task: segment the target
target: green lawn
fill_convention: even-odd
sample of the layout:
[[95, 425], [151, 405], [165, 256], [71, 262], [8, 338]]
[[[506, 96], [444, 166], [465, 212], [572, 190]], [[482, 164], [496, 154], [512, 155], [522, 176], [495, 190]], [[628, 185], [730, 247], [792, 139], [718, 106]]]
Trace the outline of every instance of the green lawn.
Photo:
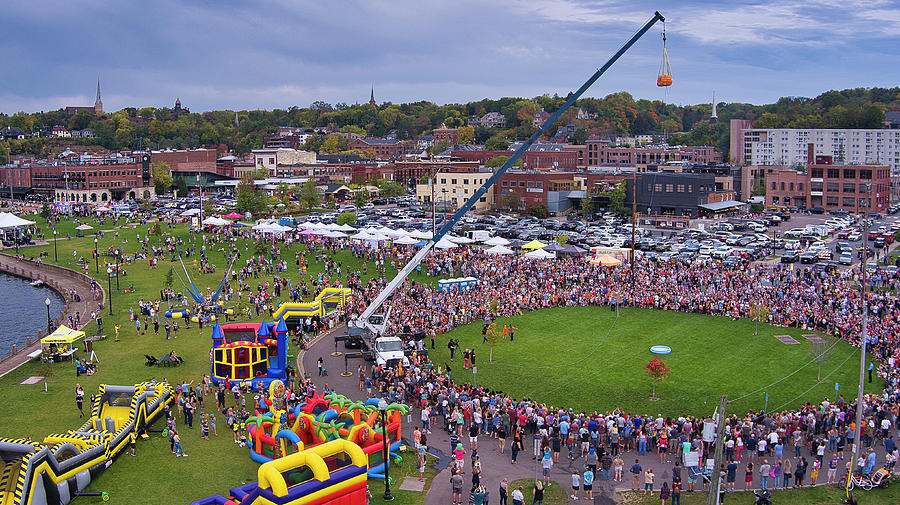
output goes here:
[[[121, 277], [118, 291], [112, 279], [114, 316], [103, 310], [103, 333], [110, 337], [93, 346], [100, 360], [99, 373], [76, 378], [72, 365], [63, 363], [42, 367], [36, 362], [29, 363], [0, 379], [0, 397], [4, 398], [4, 409], [0, 410], [0, 436], [13, 438], [30, 436], [38, 441], [49, 434], [76, 428], [82, 423], [74, 402], [74, 384], [80, 382], [88, 395], [95, 393], [100, 383], [128, 385], [154, 377], [176, 384], [183, 380], [198, 382], [202, 374], [209, 373], [210, 325], [200, 331], [196, 324], [185, 330], [183, 320], [179, 320], [178, 339], [166, 341], [163, 328], [157, 336], [151, 331], [139, 336], [128, 318], [128, 308], [137, 309], [138, 300], [158, 299], [169, 267], [181, 268], [177, 262], [161, 261], [158, 269], [150, 270], [146, 259], [123, 265], [128, 275]], [[167, 440], [161, 440], [158, 433], [150, 442], [138, 441], [138, 457], [123, 456], [89, 489], [107, 491], [121, 503], [158, 503], [160, 497], [178, 497], [184, 502], [226, 491], [248, 480], [255, 480], [257, 465], [250, 460], [246, 448], [240, 448], [231, 442], [232, 437], [219, 413], [219, 437], [206, 441], [201, 439], [197, 427], [193, 430], [182, 429], [182, 441], [189, 458], [175, 458], [168, 450]], [[77, 257], [84, 257], [89, 267], [88, 275], [95, 275], [95, 263], [90, 257], [94, 235], [76, 238], [72, 222], [57, 224], [61, 236], [70, 232], [73, 238], [60, 238], [57, 245], [60, 265], [78, 270]], [[125, 225], [124, 219], [98, 228], [107, 230], [99, 242], [101, 252], [114, 244], [124, 245], [127, 255], [140, 250], [136, 235], [146, 236], [148, 225], [126, 225], [116, 238], [112, 227]], [[228, 265], [220, 244], [207, 249], [207, 254], [217, 267], [216, 273], [200, 274], [193, 264], [194, 256], [185, 258], [184, 263], [200, 291], [217, 288]], [[323, 266], [305, 246], [295, 245], [281, 248], [281, 255], [289, 264], [288, 276], [297, 286], [298, 270], [294, 263], [294, 251], [306, 251], [309, 276], [323, 271]], [[186, 364], [177, 368], [147, 368], [143, 354], [161, 356], [173, 350], [185, 358]], [[200, 248], [200, 237], [189, 234], [183, 224], [172, 230], [163, 225], [164, 236], [182, 236], [188, 244], [181, 248], [188, 249], [192, 243]], [[362, 263], [349, 252], [339, 251], [334, 258], [344, 265], [342, 277], [349, 271], [361, 271]], [[48, 251], [44, 262], [55, 263], [52, 243], [48, 245], [22, 248], [20, 252], [28, 257], [37, 257], [41, 251]], [[235, 263], [235, 269], [254, 253], [255, 242], [240, 240], [238, 244], [242, 255]], [[18, 384], [28, 376], [48, 374], [48, 391], [44, 394], [42, 384], [28, 386]], [[99, 281], [106, 289], [107, 281], [103, 262], [110, 259], [101, 256]], [[121, 342], [113, 342], [113, 325], [121, 324]], [[377, 273], [371, 261], [363, 278], [364, 283]], [[264, 275], [257, 279], [245, 280], [254, 286], [273, 279]], [[173, 287], [176, 291], [186, 291], [176, 276]], [[431, 281], [417, 272], [413, 277], [419, 282]], [[34, 216], [40, 227], [47, 230], [46, 221]], [[92, 324], [85, 329], [89, 335], [96, 333], [96, 326]], [[97, 227], [96, 218], [81, 220]], [[132, 283], [135, 289], [134, 293], [123, 293]], [[393, 276], [397, 271], [389, 267], [386, 275]], [[288, 354], [297, 355], [293, 345]], [[282, 302], [288, 294], [282, 291]]]
[[[476, 348], [477, 383], [509, 393], [515, 398], [529, 397], [552, 405], [589, 411], [619, 408], [646, 414], [678, 414], [709, 415], [718, 404], [720, 394], [735, 400], [760, 388], [764, 389], [729, 406], [730, 412], [738, 413], [765, 408], [765, 394], [769, 393], [769, 408], [795, 408], [804, 400], [821, 401], [824, 396], [834, 397], [836, 381], [842, 391], [854, 397], [858, 381], [858, 352], [846, 342], [837, 342], [823, 363], [821, 384], [816, 385], [817, 366], [807, 342], [801, 335], [809, 331], [759, 325], [759, 336], [754, 336], [754, 323], [750, 321], [668, 311], [621, 309], [619, 319], [606, 307], [564, 307], [537, 311], [497, 321], [498, 328], [510, 323], [518, 328], [514, 343], [500, 338], [493, 349], [494, 364], [489, 363], [490, 347], [482, 342], [480, 321], [455, 329], [447, 335], [461, 341], [452, 365], [452, 377], [458, 382], [472, 382], [472, 370], [464, 370], [461, 355], [464, 348]], [[670, 376], [656, 386], [658, 401], [650, 401], [651, 383], [643, 366], [655, 356], [648, 351], [652, 345], [668, 345], [673, 353], [661, 357], [671, 368]], [[446, 345], [439, 345], [432, 355], [437, 365], [450, 361]], [[780, 334], [791, 334], [800, 344], [787, 346], [773, 337]], [[807, 363], [807, 367], [786, 380], [765, 388]]]
[[[543, 505], [566, 505], [569, 500], [567, 493], [571, 493], [571, 487], [561, 486], [555, 482], [549, 487], [544, 487], [544, 492]], [[514, 481], [508, 487], [510, 495], [516, 488], [521, 487], [525, 499], [523, 503], [530, 504], [534, 497], [535, 483], [535, 479], [522, 479]], [[584, 499], [584, 492], [582, 491], [579, 499]], [[497, 493], [492, 487], [489, 491]]]

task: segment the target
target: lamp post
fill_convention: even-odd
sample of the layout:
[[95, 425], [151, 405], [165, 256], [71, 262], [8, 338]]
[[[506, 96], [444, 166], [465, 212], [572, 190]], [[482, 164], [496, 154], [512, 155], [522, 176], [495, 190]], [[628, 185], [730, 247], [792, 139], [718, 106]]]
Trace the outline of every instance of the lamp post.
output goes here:
[[107, 268], [108, 282], [109, 304], [109, 313], [110, 317], [113, 313], [112, 304], [112, 299], [111, 280], [112, 270], [109, 268]]
[[46, 299], [45, 297], [45, 302], [47, 313], [47, 335], [51, 335], [51, 320], [50, 311], [51, 301], [48, 296]]
[[95, 258], [95, 267], [96, 273], [100, 274], [99, 273], [99, 258], [98, 239], [96, 235], [95, 236], [94, 242], [95, 246], [94, 254]]
[[57, 238], [58, 232], [57, 230], [53, 230], [54, 240], [54, 250], [55, 262], [58, 263], [57, 242]]
[[118, 248], [115, 250], [116, 266], [116, 281], [117, 291], [119, 288], [119, 259], [120, 251]]
[[389, 452], [387, 426], [386, 415], [387, 403], [384, 399], [380, 399], [378, 405], [382, 425], [383, 439], [383, 457], [385, 473], [385, 491], [383, 497], [384, 501], [392, 501], [393, 497], [390, 492], [389, 463]]

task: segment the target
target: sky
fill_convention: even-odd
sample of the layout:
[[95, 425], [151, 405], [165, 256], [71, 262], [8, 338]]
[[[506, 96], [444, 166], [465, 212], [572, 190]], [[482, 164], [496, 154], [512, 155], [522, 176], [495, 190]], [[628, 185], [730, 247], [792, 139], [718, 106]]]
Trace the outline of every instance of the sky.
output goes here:
[[142, 2], [110, 2], [106, 0], [46, 0], [4, 4], [0, 25], [0, 113], [48, 111], [69, 105], [92, 105], [98, 78], [106, 112], [128, 107], [171, 107], [177, 97], [194, 112], [305, 107], [315, 101], [365, 103], [373, 86], [377, 103], [426, 100], [441, 104], [511, 96], [564, 95], [576, 89], [659, 9], [666, 18], [667, 45], [674, 85], [667, 89], [655, 86], [662, 53], [662, 23], [658, 23], [584, 95], [602, 97], [621, 90], [642, 98], [680, 104], [709, 103], [714, 91], [719, 102], [772, 103], [782, 96], [815, 96], [829, 89], [900, 85], [900, 2], [892, 0], [718, 1], [648, 2], [644, 0], [458, 0], [449, 3], [424, 0], [242, 0], [149, 0]]

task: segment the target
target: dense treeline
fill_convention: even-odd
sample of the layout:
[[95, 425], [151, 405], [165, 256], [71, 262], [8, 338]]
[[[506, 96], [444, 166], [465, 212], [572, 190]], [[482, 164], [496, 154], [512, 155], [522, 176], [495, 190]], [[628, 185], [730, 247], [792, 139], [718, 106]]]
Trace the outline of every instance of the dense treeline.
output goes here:
[[[460, 104], [437, 105], [426, 101], [402, 104], [384, 103], [379, 106], [334, 104], [318, 101], [305, 108], [243, 111], [228, 110], [180, 114], [169, 108], [127, 108], [97, 117], [85, 112], [69, 116], [62, 110], [29, 114], [0, 115], [0, 126], [16, 126], [29, 133], [48, 130], [55, 125], [77, 130], [89, 127], [95, 130], [95, 139], [42, 139], [10, 140], [5, 147], [0, 144], [0, 152], [46, 154], [58, 144], [94, 144], [110, 149], [224, 147], [242, 154], [262, 146], [263, 138], [272, 134], [278, 126], [322, 127], [377, 136], [393, 134], [402, 139], [413, 139], [443, 124], [451, 127], [465, 125], [469, 117], [497, 111], [506, 116], [506, 128], [475, 128], [472, 141], [495, 149], [505, 147], [510, 141], [527, 137], [534, 131], [533, 118], [541, 109], [550, 114], [560, 109], [567, 97], [545, 95], [528, 99], [508, 97]], [[574, 139], [582, 142], [588, 135], [625, 136], [644, 134], [672, 134], [672, 143], [715, 146], [726, 153], [728, 149], [728, 120], [734, 118], [751, 119], [757, 127], [844, 127], [877, 128], [883, 124], [885, 110], [900, 109], [900, 88], [860, 88], [826, 92], [814, 98], [785, 97], [773, 104], [719, 103], [718, 109], [719, 124], [708, 125], [712, 104], [680, 106], [656, 100], [634, 99], [628, 92], [618, 92], [605, 97], [580, 99], [549, 131], [550, 135], [560, 126], [571, 122], [586, 129]], [[306, 147], [314, 150], [329, 149], [327, 138], [318, 137]]]

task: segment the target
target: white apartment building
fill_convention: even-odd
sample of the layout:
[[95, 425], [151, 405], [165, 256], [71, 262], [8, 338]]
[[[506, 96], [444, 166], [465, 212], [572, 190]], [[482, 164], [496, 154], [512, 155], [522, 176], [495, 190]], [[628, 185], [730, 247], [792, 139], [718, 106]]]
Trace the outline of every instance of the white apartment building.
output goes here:
[[270, 176], [274, 177], [281, 176], [278, 172], [278, 167], [282, 165], [316, 164], [316, 153], [299, 150], [280, 148], [273, 149], [258, 149], [252, 150], [254, 157], [254, 165], [257, 169], [266, 168], [269, 172]]
[[[807, 165], [807, 144], [814, 143], [815, 155], [832, 156], [835, 163], [860, 164], [876, 164], [891, 165], [893, 175], [900, 175], [900, 129], [772, 129], [742, 128], [733, 121], [732, 128], [740, 128], [739, 132], [732, 132], [732, 159], [747, 165]], [[740, 144], [734, 145], [736, 139]]]

